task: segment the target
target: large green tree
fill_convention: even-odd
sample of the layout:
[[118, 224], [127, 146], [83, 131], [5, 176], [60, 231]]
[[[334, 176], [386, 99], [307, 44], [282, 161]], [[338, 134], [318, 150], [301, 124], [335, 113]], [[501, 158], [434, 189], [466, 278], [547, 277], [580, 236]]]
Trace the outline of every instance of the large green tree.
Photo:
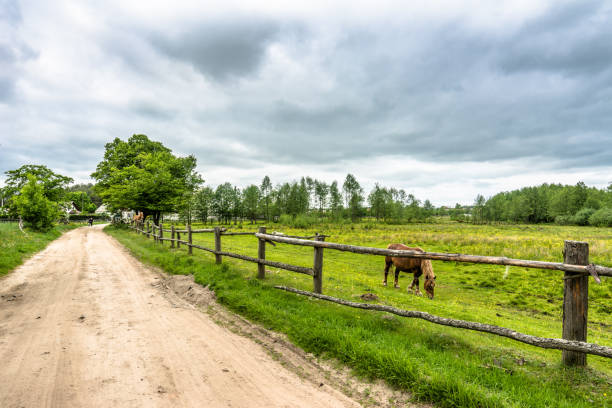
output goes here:
[[261, 185], [260, 190], [263, 202], [263, 205], [265, 209], [265, 217], [268, 222], [270, 219], [270, 213], [269, 209], [271, 200], [271, 196], [273, 188], [270, 179], [267, 175], [263, 178]]
[[38, 185], [42, 190], [43, 196], [54, 202], [60, 202], [64, 197], [67, 187], [73, 180], [72, 178], [55, 173], [47, 167], [43, 165], [24, 165], [15, 170], [11, 170], [4, 172], [7, 176], [5, 183], [4, 192], [5, 197], [9, 199], [22, 189], [26, 184], [30, 182], [29, 176], [34, 176]]
[[212, 213], [212, 204], [214, 192], [210, 187], [207, 186], [200, 189], [194, 194], [193, 201], [193, 210], [196, 217], [203, 222], [206, 223], [210, 214]]
[[258, 207], [261, 195], [260, 189], [255, 185], [250, 185], [244, 189], [242, 194], [243, 200], [243, 208], [246, 215], [251, 222], [251, 224], [256, 220], [258, 211]]
[[363, 194], [363, 190], [353, 175], [349, 173], [346, 178], [343, 184], [343, 190], [347, 207], [349, 210], [351, 219], [355, 220], [360, 218], [362, 214], [362, 204], [364, 200]]
[[333, 181], [329, 188], [330, 203], [330, 207], [332, 214], [332, 218], [337, 218], [341, 217], [343, 207], [342, 206], [342, 198], [341, 194], [339, 190], [337, 181]]
[[102, 203], [102, 199], [97, 195], [94, 190], [94, 186], [91, 182], [86, 184], [75, 184], [68, 187], [67, 190], [69, 192], [85, 192], [89, 198], [89, 200], [98, 208]]
[[66, 193], [65, 198], [69, 201], [73, 202], [78, 210], [84, 213], [92, 213], [96, 210], [97, 206], [92, 202], [89, 195], [84, 191], [70, 191]]
[[225, 222], [229, 223], [233, 214], [233, 206], [236, 200], [236, 192], [233, 186], [228, 182], [227, 182], [218, 186], [217, 187], [212, 198], [212, 210], [220, 222], [226, 221]]
[[143, 212], [145, 216], [152, 216], [157, 225], [162, 213], [176, 211], [189, 193], [195, 190], [202, 180], [195, 170], [196, 160], [194, 156], [180, 157], [173, 155], [171, 151], [159, 142], [152, 141], [145, 135], [134, 135], [126, 141], [116, 138], [113, 142], [106, 144], [104, 158], [98, 165], [92, 176], [97, 182], [95, 190], [105, 202], [115, 209], [131, 209]]

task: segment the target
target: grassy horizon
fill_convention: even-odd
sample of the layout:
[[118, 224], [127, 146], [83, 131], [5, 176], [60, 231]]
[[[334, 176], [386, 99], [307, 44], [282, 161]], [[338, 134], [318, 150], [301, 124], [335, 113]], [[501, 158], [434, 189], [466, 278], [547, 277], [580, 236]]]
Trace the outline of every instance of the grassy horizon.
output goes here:
[[[195, 250], [193, 257], [188, 257], [184, 248], [172, 250], [130, 232], [109, 229], [112, 234], [144, 261], [161, 267], [171, 273], [193, 273], [197, 282], [210, 285], [217, 294], [219, 301], [238, 313], [267, 327], [287, 334], [293, 342], [307, 351], [338, 359], [366, 377], [383, 379], [392, 385], [412, 392], [417, 399], [434, 402], [440, 406], [500, 407], [539, 406], [609, 406], [612, 369], [608, 358], [588, 356], [589, 367], [585, 369], [562, 367], [560, 351], [541, 349], [496, 336], [439, 326], [418, 320], [387, 317], [380, 313], [354, 310], [274, 290], [276, 283], [312, 291], [311, 277], [270, 268], [264, 281], [256, 280], [256, 265], [226, 258], [222, 267], [214, 265], [214, 256]], [[383, 258], [325, 250], [323, 293], [356, 301], [361, 293], [376, 293], [380, 303], [411, 310], [422, 310], [436, 315], [493, 324], [544, 337], [561, 337], [562, 276], [560, 272], [433, 261], [438, 283], [434, 302], [405, 292], [412, 278], [404, 273], [400, 278], [401, 290], [381, 286]], [[420, 224], [393, 226], [371, 224], [336, 226], [327, 224], [305, 230], [276, 225], [269, 228], [293, 235], [308, 235], [316, 231], [332, 235], [328, 241], [385, 248], [392, 241], [421, 246], [430, 251], [467, 253], [540, 260], [560, 261], [563, 242], [559, 237], [591, 241], [591, 261], [610, 266], [609, 230], [591, 228], [527, 226], [477, 226], [462, 224]], [[606, 345], [612, 344], [612, 319], [607, 309], [612, 292], [608, 278], [600, 285], [591, 284], [588, 341]], [[312, 266], [313, 249], [278, 244], [266, 247], [266, 258], [304, 266]], [[249, 236], [222, 237], [222, 250], [253, 256], [257, 255], [257, 240]], [[194, 234], [194, 243], [210, 247], [214, 245], [213, 234]], [[245, 225], [242, 230], [255, 230], [256, 226]]]

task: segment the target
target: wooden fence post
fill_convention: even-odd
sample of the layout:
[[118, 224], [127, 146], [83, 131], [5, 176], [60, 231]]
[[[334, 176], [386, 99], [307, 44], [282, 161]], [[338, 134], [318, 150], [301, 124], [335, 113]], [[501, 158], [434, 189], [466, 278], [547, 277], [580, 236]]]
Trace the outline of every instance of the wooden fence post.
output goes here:
[[[323, 248], [318, 247], [314, 247], [314, 259], [313, 266], [314, 274], [313, 276], [314, 292], [320, 294], [322, 293], [323, 269]], [[317, 232], [315, 239], [317, 241], [324, 241], [326, 236], [320, 236]]]
[[159, 235], [158, 240], [159, 238], [159, 242], [163, 247], [163, 225], [161, 222], [159, 225]]
[[187, 224], [188, 238], [188, 244], [189, 242], [188, 250], [188, 254], [191, 255], [192, 255], [192, 233], [191, 224]]
[[[265, 257], [266, 241], [263, 239], [259, 239], [258, 254], [258, 258], [261, 259], [265, 259]], [[260, 279], [264, 279], [265, 277], [265, 265], [261, 263], [258, 263], [258, 276], [256, 276]], [[266, 227], [259, 227], [258, 231], [261, 235], [266, 233]]]
[[[220, 253], [221, 249], [221, 232], [220, 227], [216, 227], [214, 228], [215, 240], [215, 251]], [[216, 264], [221, 264], [222, 262], [222, 257], [220, 254], [216, 253], [215, 252]]]
[[[568, 340], [586, 341], [587, 337], [588, 288], [588, 283], [589, 275], [565, 272], [564, 281], [563, 324], [563, 333], [562, 338]], [[564, 264], [588, 265], [589, 257], [589, 250], [588, 243], [584, 242], [566, 240], [564, 244]], [[574, 366], [586, 366], [586, 353], [564, 350], [562, 353], [562, 360], [565, 365]]]
[[177, 248], [180, 248], [180, 244], [181, 236], [179, 231], [176, 231], [177, 239]]
[[174, 248], [175, 246], [175, 241], [174, 243], [175, 235], [175, 227], [173, 223], [171, 226], [171, 248]]
[[147, 238], [150, 238], [151, 234], [151, 222], [149, 221], [147, 221]]

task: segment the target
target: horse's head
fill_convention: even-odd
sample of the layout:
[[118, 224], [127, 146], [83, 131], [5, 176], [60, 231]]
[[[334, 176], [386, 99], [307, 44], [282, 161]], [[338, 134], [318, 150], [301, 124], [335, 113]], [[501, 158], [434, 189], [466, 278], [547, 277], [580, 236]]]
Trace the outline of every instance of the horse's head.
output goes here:
[[435, 281], [436, 277], [430, 260], [425, 260], [422, 266], [424, 273], [425, 280], [424, 285], [424, 289], [430, 299], [434, 299], [434, 295]]
[[426, 278], [424, 284], [424, 288], [429, 298], [431, 299], [435, 298], [434, 297], [435, 279], [435, 275], [432, 279]]

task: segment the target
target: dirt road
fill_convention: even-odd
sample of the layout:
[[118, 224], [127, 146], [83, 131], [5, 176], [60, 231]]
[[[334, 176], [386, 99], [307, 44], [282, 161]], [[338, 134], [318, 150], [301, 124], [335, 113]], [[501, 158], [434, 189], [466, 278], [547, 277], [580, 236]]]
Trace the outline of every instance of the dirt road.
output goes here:
[[160, 277], [130, 256], [120, 245], [97, 227], [77, 229], [67, 233], [0, 282], [0, 407], [6, 407], [300, 407], [354, 407], [360, 405], [329, 386], [320, 387], [302, 379], [278, 363], [258, 344], [215, 323], [208, 314], [163, 295], [155, 284]]

